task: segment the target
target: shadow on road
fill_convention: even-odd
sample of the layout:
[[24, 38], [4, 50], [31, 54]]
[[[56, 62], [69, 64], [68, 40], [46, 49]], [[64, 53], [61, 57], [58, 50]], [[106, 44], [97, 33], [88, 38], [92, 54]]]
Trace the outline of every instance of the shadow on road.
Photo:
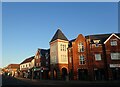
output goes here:
[[55, 80], [34, 80], [22, 78], [16, 78], [8, 76], [3, 76], [2, 81], [3, 79], [2, 83], [2, 87], [120, 87], [120, 81], [69, 81]]

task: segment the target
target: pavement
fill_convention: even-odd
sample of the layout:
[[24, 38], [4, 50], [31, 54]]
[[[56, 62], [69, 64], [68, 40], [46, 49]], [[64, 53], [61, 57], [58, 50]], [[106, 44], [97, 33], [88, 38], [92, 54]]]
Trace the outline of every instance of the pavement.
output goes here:
[[56, 87], [87, 87], [85, 86], [89, 87], [87, 86], [92, 87], [120, 87], [120, 81], [70, 81], [66, 80], [68, 81], [58, 80], [37, 80], [35, 79], [31, 80], [33, 79], [21, 78], [17, 77], [3, 76], [2, 81], [2, 87], [49, 87], [47, 86]]

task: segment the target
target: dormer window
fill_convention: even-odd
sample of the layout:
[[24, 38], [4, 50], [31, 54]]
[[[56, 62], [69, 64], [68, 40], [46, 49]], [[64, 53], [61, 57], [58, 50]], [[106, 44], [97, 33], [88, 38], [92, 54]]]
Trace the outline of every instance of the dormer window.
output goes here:
[[95, 47], [99, 47], [100, 40], [93, 40], [93, 41], [95, 45]]
[[110, 41], [111, 45], [112, 46], [117, 46], [117, 39], [111, 39], [111, 43]]

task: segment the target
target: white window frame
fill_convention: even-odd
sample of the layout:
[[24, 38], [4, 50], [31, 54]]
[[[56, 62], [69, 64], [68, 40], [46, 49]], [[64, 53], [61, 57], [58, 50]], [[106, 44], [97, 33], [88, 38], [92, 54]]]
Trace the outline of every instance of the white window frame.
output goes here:
[[120, 60], [120, 53], [116, 52], [118, 53], [113, 53], [109, 54], [111, 55], [111, 60]]
[[61, 62], [67, 62], [67, 56], [65, 55], [61, 55]]
[[84, 55], [80, 55], [79, 58], [79, 63], [80, 65], [84, 65], [85, 63], [85, 56]]
[[84, 46], [83, 42], [80, 42], [78, 45], [78, 52], [84, 52]]
[[95, 54], [95, 60], [97, 61], [101, 61], [102, 59], [101, 58], [101, 54]]
[[117, 46], [117, 39], [111, 39], [110, 42], [111, 46]]

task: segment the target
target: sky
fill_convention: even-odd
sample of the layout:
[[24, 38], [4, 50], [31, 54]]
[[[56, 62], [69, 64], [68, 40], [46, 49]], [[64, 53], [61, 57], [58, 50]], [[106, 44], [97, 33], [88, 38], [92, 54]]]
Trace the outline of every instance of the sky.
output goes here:
[[60, 28], [65, 35], [69, 40], [76, 38], [79, 34], [83, 34], [84, 36], [94, 34], [101, 34], [118, 32], [118, 3], [116, 2], [75, 2], [77, 3], [69, 2], [44, 2], [46, 3], [40, 2], [13, 2], [15, 3], [9, 2], [3, 2], [2, 5], [2, 67], [4, 67], [12, 63], [20, 63], [27, 58], [31, 56], [35, 55], [36, 52], [38, 48], [46, 49], [50, 49], [49, 42], [51, 40], [58, 28]]

